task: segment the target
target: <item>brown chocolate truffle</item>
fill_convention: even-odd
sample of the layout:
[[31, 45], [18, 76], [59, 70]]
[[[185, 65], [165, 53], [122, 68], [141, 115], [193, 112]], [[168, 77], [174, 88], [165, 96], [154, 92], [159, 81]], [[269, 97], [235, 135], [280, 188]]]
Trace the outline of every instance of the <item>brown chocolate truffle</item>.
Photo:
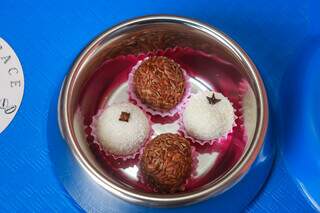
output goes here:
[[156, 137], [148, 143], [143, 152], [141, 163], [141, 170], [143, 175], [145, 179], [149, 184], [151, 186], [159, 192], [162, 193], [172, 193], [183, 190], [183, 185], [188, 177], [190, 176], [191, 172], [192, 163], [191, 148], [189, 141], [183, 137], [177, 134], [167, 133], [166, 134], [162, 134]]
[[176, 63], [172, 60], [162, 56], [155, 56], [149, 58], [142, 62], [135, 72], [133, 77], [134, 91], [139, 99], [145, 104], [151, 108], [155, 110], [166, 112], [174, 108], [182, 99], [184, 94], [185, 88], [185, 81], [183, 72], [179, 64]]

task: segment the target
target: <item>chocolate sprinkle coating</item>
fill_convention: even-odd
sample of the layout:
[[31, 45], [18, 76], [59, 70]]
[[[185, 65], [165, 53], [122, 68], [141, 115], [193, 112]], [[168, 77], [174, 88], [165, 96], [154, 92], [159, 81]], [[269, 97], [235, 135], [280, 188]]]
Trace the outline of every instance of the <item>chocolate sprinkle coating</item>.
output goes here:
[[182, 99], [184, 94], [185, 88], [185, 81], [184, 77], [183, 72], [179, 64], [176, 63], [172, 60], [162, 56], [155, 56], [149, 58], [141, 63], [141, 64], [135, 72], [133, 77], [134, 91], [139, 99], [145, 104], [155, 110], [164, 111], [168, 111], [174, 108]]
[[157, 191], [161, 193], [172, 193], [184, 190], [183, 189], [183, 185], [188, 177], [191, 175], [192, 164], [192, 160], [191, 147], [189, 141], [183, 137], [177, 134], [167, 133], [166, 134], [162, 134], [156, 137], [148, 143], [144, 150], [141, 161], [141, 170], [143, 175], [148, 183]]

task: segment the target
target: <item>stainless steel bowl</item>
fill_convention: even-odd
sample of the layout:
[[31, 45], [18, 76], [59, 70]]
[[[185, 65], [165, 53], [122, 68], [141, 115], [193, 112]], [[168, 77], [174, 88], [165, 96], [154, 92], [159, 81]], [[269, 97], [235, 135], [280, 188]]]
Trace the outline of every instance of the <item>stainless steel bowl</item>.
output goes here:
[[[175, 206], [194, 203], [219, 194], [236, 184], [246, 173], [250, 168], [260, 150], [264, 140], [268, 123], [268, 112], [266, 92], [257, 69], [246, 53], [234, 41], [224, 34], [212, 27], [194, 20], [172, 16], [147, 16], [128, 21], [111, 28], [96, 38], [81, 54], [75, 62], [63, 85], [59, 103], [59, 120], [61, 131], [73, 154], [84, 171], [90, 176], [92, 181], [98, 185], [99, 190], [106, 191], [127, 201], [150, 206]], [[93, 155], [88, 148], [81, 126], [75, 115], [81, 89], [88, 78], [93, 75], [97, 67], [107, 59], [121, 55], [132, 54], [167, 48], [176, 46], [189, 47], [211, 54], [218, 52], [222, 57], [238, 66], [242, 74], [250, 84], [254, 98], [254, 116], [247, 120], [247, 125], [251, 125], [251, 130], [248, 134], [249, 139], [243, 155], [233, 168], [221, 177], [191, 192], [172, 195], [160, 195], [138, 191], [116, 180], [97, 163]]]

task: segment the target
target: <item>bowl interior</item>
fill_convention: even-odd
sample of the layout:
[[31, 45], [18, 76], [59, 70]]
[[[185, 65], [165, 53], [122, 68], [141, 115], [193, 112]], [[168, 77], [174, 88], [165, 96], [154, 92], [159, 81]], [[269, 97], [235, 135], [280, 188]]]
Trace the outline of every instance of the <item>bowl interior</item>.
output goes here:
[[[183, 20], [155, 19], [146, 19], [142, 21], [133, 21], [116, 27], [98, 37], [82, 54], [74, 66], [68, 80], [65, 105], [70, 135], [69, 141], [78, 159], [101, 186], [115, 194], [125, 198], [133, 197], [139, 200], [150, 199], [155, 202], [185, 201], [193, 199], [192, 196], [204, 197], [204, 195], [213, 194], [218, 191], [209, 191], [223, 182], [230, 186], [239, 178], [239, 166], [248, 169], [248, 155], [254, 155], [253, 149], [261, 135], [261, 122], [263, 118], [263, 102], [261, 92], [262, 88], [250, 61], [241, 50], [221, 33], [205, 26]], [[231, 140], [224, 154], [229, 157], [220, 158], [218, 149], [208, 151], [211, 147], [198, 147], [200, 155], [197, 171], [198, 176], [205, 179], [197, 182], [185, 192], [173, 195], [162, 195], [142, 189], [136, 180], [138, 173], [138, 163], [121, 164], [120, 173], [126, 177], [122, 178], [100, 160], [88, 142], [92, 138], [87, 127], [92, 122], [92, 118], [98, 111], [104, 105], [123, 101], [126, 97], [127, 84], [126, 79], [127, 73], [139, 55], [160, 50], [167, 51], [166, 54], [178, 54], [177, 60], [195, 72], [191, 79], [193, 93], [203, 90], [217, 89], [227, 94], [228, 98], [232, 100], [234, 105], [238, 105], [238, 120], [241, 127], [239, 131], [243, 140]], [[110, 68], [110, 64], [106, 65], [106, 61], [112, 62], [119, 60], [116, 66]], [[228, 161], [218, 168], [215, 164]], [[169, 131], [173, 131], [174, 127], [168, 126]], [[156, 131], [162, 132], [161, 125]]]

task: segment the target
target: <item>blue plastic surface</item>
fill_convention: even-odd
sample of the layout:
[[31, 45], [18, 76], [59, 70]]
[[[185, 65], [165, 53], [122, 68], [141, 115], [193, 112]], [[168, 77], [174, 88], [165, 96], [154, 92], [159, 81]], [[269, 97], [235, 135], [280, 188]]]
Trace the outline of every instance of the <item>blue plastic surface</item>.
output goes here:
[[319, 83], [320, 79], [320, 38], [311, 39], [306, 45], [303, 54], [297, 54], [298, 61], [292, 69], [296, 71], [294, 76], [290, 72], [285, 75], [285, 79], [287, 83], [283, 85], [283, 105], [284, 124], [282, 153], [287, 164], [288, 169], [292, 172], [293, 177], [297, 182], [299, 187], [305, 194], [320, 212], [320, 183], [319, 179], [320, 175], [320, 142], [319, 137], [320, 131], [320, 87]]
[[[184, 2], [176, 0], [166, 1], [151, 1], [145, 0], [137, 2], [130, 1], [110, 2], [104, 0], [94, 1], [53, 1], [27, 0], [15, 1], [0, 1], [0, 34], [15, 50], [24, 68], [25, 80], [25, 95], [20, 109], [14, 121], [0, 136], [0, 211], [49, 212], [77, 212], [82, 211], [64, 190], [54, 171], [55, 164], [50, 157], [55, 141], [60, 136], [53, 133], [56, 127], [55, 112], [58, 91], [62, 81], [76, 56], [89, 41], [107, 28], [125, 19], [148, 14], [172, 14], [195, 18], [219, 28], [239, 43], [247, 52], [259, 69], [266, 85], [270, 103], [272, 133], [268, 136], [271, 142], [277, 145], [279, 150], [272, 174], [257, 198], [245, 211], [252, 212], [316, 212], [314, 204], [319, 201], [319, 179], [311, 178], [319, 172], [319, 115], [317, 108], [319, 104], [319, 70], [317, 72], [319, 53], [316, 47], [319, 43], [320, 29], [320, 1], [301, 1], [297, 0], [287, 1], [247, 1], [233, 0], [208, 1], [204, 0]], [[131, 208], [122, 203], [115, 204], [108, 202], [111, 212], [121, 212], [125, 210], [150, 212], [154, 209]], [[307, 102], [296, 106], [294, 100], [295, 94]], [[209, 206], [201, 203], [200, 211], [207, 211]], [[282, 120], [292, 117], [292, 127]], [[295, 112], [290, 114], [286, 107], [293, 103], [289, 109]], [[191, 212], [192, 208], [184, 209]]]

